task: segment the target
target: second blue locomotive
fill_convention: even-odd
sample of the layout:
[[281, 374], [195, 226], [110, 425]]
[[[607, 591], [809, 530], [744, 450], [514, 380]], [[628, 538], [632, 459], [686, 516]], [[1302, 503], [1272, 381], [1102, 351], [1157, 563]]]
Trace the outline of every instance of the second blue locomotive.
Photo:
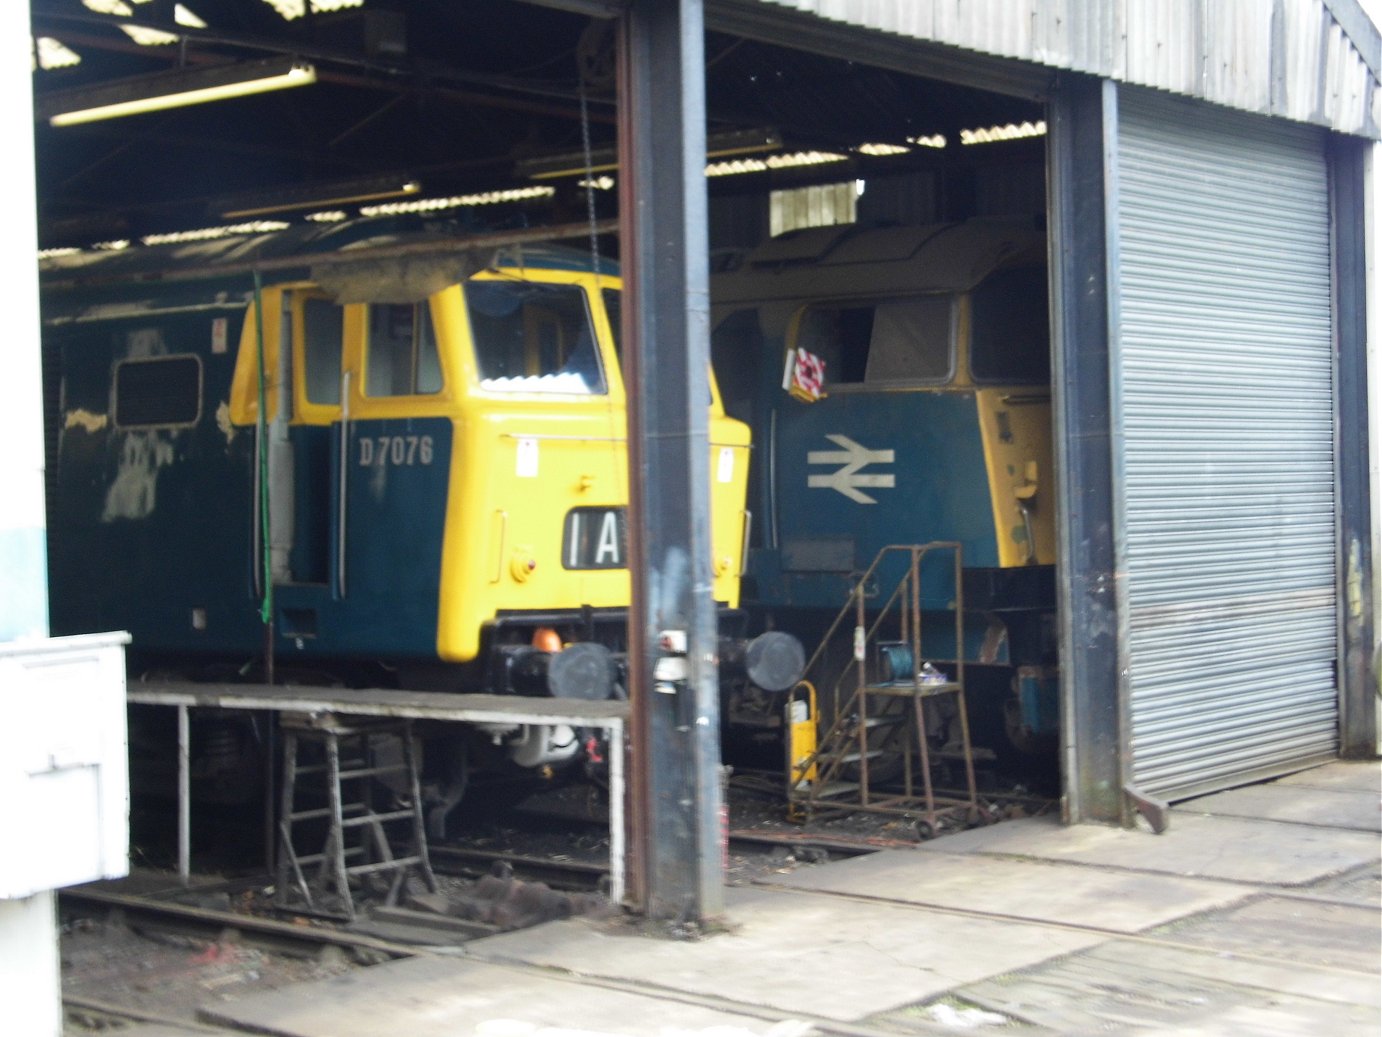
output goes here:
[[[961, 223], [877, 228], [829, 227], [783, 235], [745, 254], [735, 268], [712, 278], [715, 364], [729, 411], [754, 429], [755, 454], [748, 495], [756, 521], [743, 595], [766, 623], [795, 631], [812, 646], [847, 599], [857, 577], [886, 545], [954, 540], [964, 546], [965, 660], [980, 743], [998, 751], [1047, 752], [1056, 732], [1055, 529], [1045, 234], [1031, 220], [977, 219]], [[940, 573], [925, 579], [922, 606], [937, 620], [956, 604], [956, 588]], [[933, 656], [956, 655], [952, 641], [923, 647]], [[737, 718], [752, 722], [753, 703], [745, 703]], [[932, 622], [931, 629], [954, 630], [950, 622]], [[771, 703], [761, 703], [762, 721], [770, 718]]]

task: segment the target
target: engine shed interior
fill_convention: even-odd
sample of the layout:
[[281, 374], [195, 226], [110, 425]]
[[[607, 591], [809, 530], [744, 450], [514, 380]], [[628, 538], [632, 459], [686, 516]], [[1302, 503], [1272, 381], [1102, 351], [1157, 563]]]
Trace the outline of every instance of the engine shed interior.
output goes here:
[[[39, 245], [44, 255], [140, 252], [227, 235], [262, 235], [375, 217], [457, 234], [588, 227], [589, 247], [617, 259], [620, 241], [604, 220], [617, 216], [618, 60], [615, 24], [599, 4], [392, 2], [307, 2], [35, 0], [32, 9]], [[902, 255], [918, 245], [905, 229], [993, 216], [1027, 222], [1039, 239], [1046, 203], [1043, 105], [1029, 82], [992, 77], [1002, 92], [977, 88], [982, 64], [938, 51], [934, 70], [831, 56], [838, 46], [784, 46], [730, 2], [707, 5], [705, 88], [710, 267], [718, 276], [751, 265], [821, 265], [825, 278], [798, 300], [831, 295], [832, 268], [847, 295], [850, 261], [829, 229], [777, 236], [813, 227], [900, 229], [884, 246]], [[271, 66], [310, 68], [307, 85], [85, 122], [82, 109]], [[758, 367], [775, 368], [782, 345], [774, 336], [743, 339], [729, 326], [715, 352], [726, 410], [745, 421], [766, 413], [758, 377], [735, 343], [761, 355]], [[765, 424], [750, 481], [759, 497], [770, 494]], [[835, 358], [826, 376], [828, 384], [862, 381]], [[892, 295], [929, 283], [925, 270], [890, 285]], [[826, 560], [824, 569], [862, 570], [869, 562], [854, 549], [846, 564]], [[751, 535], [755, 548], [778, 539], [761, 520]], [[1052, 474], [1031, 467], [1020, 474], [1032, 487]], [[910, 384], [906, 353], [891, 386]], [[944, 245], [927, 262], [946, 266]], [[954, 304], [939, 296], [929, 312]], [[932, 319], [913, 307], [909, 321]]]
[[[36, 0], [32, 5], [40, 247], [81, 248], [257, 221], [288, 222], [366, 208], [453, 216], [477, 227], [584, 220], [591, 201], [582, 182], [594, 181], [593, 206], [603, 216], [614, 210], [616, 51], [613, 21], [517, 0], [326, 3], [208, 0], [184, 5], [156, 0]], [[1002, 94], [961, 86], [919, 68], [907, 73], [787, 47], [717, 28], [717, 5], [710, 4], [706, 45], [706, 101], [713, 249], [751, 246], [768, 236], [767, 203], [771, 191], [828, 184], [862, 184], [855, 213], [861, 221], [924, 223], [983, 214], [1040, 214], [1044, 208], [1040, 101], [1016, 92]], [[316, 80], [304, 87], [73, 125], [54, 125], [52, 117], [181, 76], [285, 61], [311, 67]]]
[[[893, 486], [891, 473], [849, 481], [886, 428], [865, 390], [929, 398], [927, 449], [955, 458], [948, 472], [981, 488], [944, 512], [959, 538], [978, 530], [1003, 543], [973, 556], [982, 573], [964, 587], [977, 617], [940, 656], [995, 665], [986, 690], [983, 665], [971, 673], [972, 694], [990, 704], [974, 735], [984, 749], [1041, 754], [1046, 777], [1055, 772], [1055, 604], [1051, 573], [1054, 540], [1043, 238], [1047, 202], [1044, 103], [1034, 78], [992, 74], [980, 59], [936, 48], [934, 64], [841, 57], [839, 45], [785, 45], [733, 0], [707, 3], [705, 78], [709, 269], [722, 286], [738, 271], [817, 268], [826, 274], [746, 322], [751, 295], [714, 314], [717, 393], [729, 418], [751, 425], [754, 442], [743, 531], [749, 634], [781, 627], [798, 634], [810, 655], [855, 573], [869, 567], [873, 544], [917, 540], [912, 530], [890, 531], [886, 505], [853, 528], [847, 506], [875, 503], [864, 487]], [[328, 233], [333, 225], [376, 219], [434, 235], [540, 234], [554, 227], [596, 267], [619, 256], [619, 58], [614, 21], [604, 3], [418, 0], [32, 0], [38, 246], [59, 272], [72, 255], [134, 254], [199, 242]], [[850, 323], [858, 357], [829, 359], [825, 385], [853, 383], [809, 422], [776, 424], [768, 415], [787, 394], [775, 384], [785, 347], [828, 352], [800, 329], [802, 319]], [[981, 364], [1013, 365], [970, 358], [969, 329], [1015, 332], [979, 280], [1015, 276], [1011, 296], [1032, 300], [1035, 327], [1011, 352], [1042, 354], [1029, 371], [986, 380]], [[87, 121], [81, 112], [207, 81], [297, 69], [307, 74], [301, 86]], [[810, 462], [839, 468], [793, 479], [792, 491], [810, 490], [799, 517], [830, 515], [835, 528], [788, 530], [791, 504], [770, 471], [774, 428]], [[779, 755], [782, 697], [754, 692], [725, 711], [747, 731], [742, 740]], [[951, 253], [930, 228], [972, 221], [1022, 228], [1014, 238]], [[917, 374], [920, 351], [906, 346], [884, 362], [883, 339], [900, 342], [926, 325], [950, 361]], [[861, 288], [851, 247], [876, 249], [902, 279]], [[419, 436], [405, 407], [377, 443], [406, 449]], [[325, 431], [297, 429], [326, 445], [294, 447], [329, 468]], [[947, 277], [948, 255], [973, 264], [975, 278]], [[419, 342], [426, 320], [410, 309], [406, 337]], [[310, 643], [318, 613], [293, 606]], [[603, 296], [610, 334], [618, 335], [617, 301]], [[926, 589], [945, 611], [959, 587]], [[60, 393], [49, 361], [47, 391], [54, 406]], [[330, 529], [324, 495], [313, 522]], [[327, 553], [300, 566], [328, 571]], [[62, 538], [65, 523], [49, 519], [50, 538]], [[522, 684], [524, 656], [506, 672]], [[924, 268], [898, 273], [915, 252]], [[501, 571], [527, 578], [519, 559]], [[589, 509], [594, 518], [614, 522], [614, 511]], [[194, 610], [188, 637], [208, 618]], [[752, 599], [771, 588], [772, 608]], [[937, 745], [951, 738], [941, 717]], [[559, 755], [527, 753], [545, 765]], [[825, 494], [833, 508], [811, 508]]]
[[[1065, 820], [1130, 824], [1188, 798], [1375, 747], [1376, 419], [1368, 401], [1372, 145], [1378, 126], [1379, 37], [1354, 0], [1206, 7], [1161, 23], [1134, 4], [980, 5], [750, 0], [29, 0], [44, 434], [26, 499], [48, 597], [30, 602], [51, 636], [130, 630], [131, 673], [194, 680], [557, 701], [628, 715], [633, 852], [655, 915], [691, 890], [715, 908], [719, 760], [768, 760], [791, 808], [818, 809], [837, 777], [867, 810], [871, 786], [912, 786], [962, 759], [973, 809], [975, 763], [1060, 797]], [[471, 774], [597, 772], [610, 752], [598, 729], [558, 719], [465, 727], [466, 747], [421, 754], [430, 821], [463, 800]], [[232, 789], [275, 784], [273, 735], [202, 719], [176, 733]]]

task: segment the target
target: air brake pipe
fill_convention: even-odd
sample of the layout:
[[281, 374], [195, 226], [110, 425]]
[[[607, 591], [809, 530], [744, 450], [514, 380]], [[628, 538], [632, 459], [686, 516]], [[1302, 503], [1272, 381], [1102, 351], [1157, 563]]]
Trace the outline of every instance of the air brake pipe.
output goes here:
[[[268, 437], [266, 415], [266, 386], [262, 294], [262, 279], [259, 270], [254, 270], [253, 275], [257, 368], [258, 409], [256, 419], [256, 467], [259, 485], [261, 569], [262, 591], [260, 614], [263, 627], [265, 682], [271, 685], [275, 683], [273, 611], [273, 582], [270, 535], [268, 468]], [[275, 769], [277, 714], [270, 714], [265, 723], [265, 750], [264, 845], [266, 871], [274, 875], [276, 864], [276, 773]], [[179, 819], [184, 823], [190, 812], [184, 810]], [[187, 745], [183, 741], [180, 751], [187, 752]], [[184, 717], [186, 710], [182, 707], [179, 714]], [[188, 842], [184, 841], [179, 845], [185, 849]]]
[[260, 615], [264, 630], [264, 649], [265, 683], [274, 684], [273, 593], [273, 580], [271, 556], [268, 468], [268, 455], [266, 409], [266, 383], [261, 273], [256, 269], [253, 273], [257, 366], [258, 407], [256, 421], [256, 463], [259, 475], [260, 534], [262, 585]]

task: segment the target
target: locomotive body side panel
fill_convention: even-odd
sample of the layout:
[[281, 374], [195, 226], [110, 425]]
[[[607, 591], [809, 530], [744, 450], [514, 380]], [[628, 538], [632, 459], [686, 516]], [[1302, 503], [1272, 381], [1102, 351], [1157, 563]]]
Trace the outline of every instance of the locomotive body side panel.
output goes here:
[[47, 362], [57, 366], [61, 398], [52, 448], [50, 545], [51, 621], [55, 634], [117, 628], [130, 630], [135, 648], [181, 653], [228, 649], [255, 630], [247, 569], [250, 523], [247, 489], [252, 478], [253, 437], [230, 425], [226, 410], [233, 359], [229, 333], [244, 305], [188, 305], [180, 307], [133, 306], [120, 315], [83, 314], [72, 320], [54, 316], [45, 330]]
[[[760, 552], [755, 561], [760, 596], [767, 600], [805, 608], [838, 609], [848, 593], [853, 576], [867, 567], [883, 547], [894, 543], [957, 539], [964, 544], [966, 565], [992, 566], [998, 564], [992, 513], [975, 402], [972, 392], [840, 393], [810, 405], [787, 403], [778, 411], [775, 465], [779, 548]], [[928, 607], [945, 608], [949, 597], [926, 601]]]
[[[274, 587], [277, 629], [286, 654], [341, 658], [427, 658], [433, 654], [437, 620], [441, 539], [445, 519], [452, 436], [452, 421], [443, 417], [362, 419], [348, 423], [344, 466], [347, 471], [344, 498], [345, 532], [343, 578], [339, 583], [293, 582]], [[339, 544], [339, 513], [333, 505], [329, 544]], [[342, 459], [334, 450], [329, 468], [339, 488]], [[337, 487], [329, 503], [338, 505], [340, 491]]]

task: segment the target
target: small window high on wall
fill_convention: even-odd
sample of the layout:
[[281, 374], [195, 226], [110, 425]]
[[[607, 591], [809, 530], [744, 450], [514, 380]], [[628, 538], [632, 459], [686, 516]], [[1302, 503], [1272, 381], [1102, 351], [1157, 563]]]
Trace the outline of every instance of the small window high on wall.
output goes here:
[[770, 234], [775, 236], [798, 229], [856, 223], [857, 201], [863, 189], [863, 181], [852, 180], [846, 182], [772, 191], [770, 197]]

